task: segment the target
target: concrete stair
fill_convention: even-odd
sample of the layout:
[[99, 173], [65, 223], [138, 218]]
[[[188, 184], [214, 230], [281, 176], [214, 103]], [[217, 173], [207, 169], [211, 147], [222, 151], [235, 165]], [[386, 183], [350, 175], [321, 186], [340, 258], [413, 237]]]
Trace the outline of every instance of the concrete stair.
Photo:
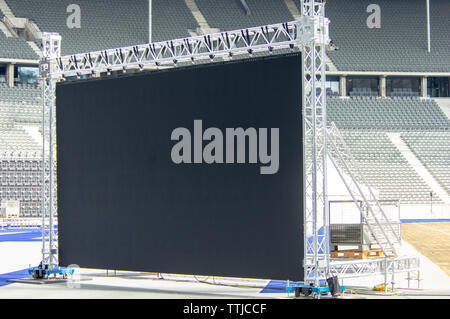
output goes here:
[[14, 17], [14, 14], [13, 14], [11, 9], [10, 8], [7, 4], [5, 0], [0, 0], [0, 10], [2, 11], [5, 16], [10, 17]]
[[[220, 29], [210, 27], [206, 19], [203, 15], [195, 2], [195, 0], [185, 0], [185, 3], [191, 12], [199, 26], [200, 27], [196, 30], [196, 35], [201, 35], [220, 32]], [[195, 34], [190, 34], [193, 35]]]
[[435, 98], [434, 100], [441, 109], [443, 112], [448, 118], [450, 121], [450, 98]]
[[397, 148], [410, 165], [412, 166], [417, 173], [432, 190], [436, 194], [443, 200], [445, 204], [450, 205], [450, 197], [447, 192], [439, 183], [422, 163], [411, 150], [405, 142], [401, 138], [399, 133], [387, 133], [387, 135], [391, 141]]
[[[16, 33], [13, 31], [12, 27], [26, 28], [30, 22], [25, 18], [20, 18], [16, 17], [8, 5], [5, 0], [0, 0], [0, 9], [3, 13], [7, 19], [9, 25], [9, 29], [4, 23], [0, 22], [0, 30], [8, 37], [18, 37]], [[36, 53], [39, 57], [41, 54], [41, 49], [32, 41], [27, 41], [28, 44]], [[40, 33], [40, 31], [37, 25], [33, 24], [33, 28]]]

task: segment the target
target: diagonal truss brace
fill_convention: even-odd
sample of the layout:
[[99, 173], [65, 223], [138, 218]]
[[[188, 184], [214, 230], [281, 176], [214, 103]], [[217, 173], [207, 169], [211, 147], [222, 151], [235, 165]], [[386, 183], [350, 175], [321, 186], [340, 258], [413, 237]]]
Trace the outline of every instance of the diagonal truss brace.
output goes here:
[[[369, 185], [366, 181], [358, 165], [354, 159], [345, 142], [334, 123], [333, 122], [328, 131], [328, 138], [330, 146], [328, 155], [355, 202], [360, 199], [363, 201], [364, 205], [367, 209], [368, 217], [361, 210], [361, 216], [364, 216], [364, 220], [372, 236], [383, 251], [386, 256], [397, 256], [397, 246], [401, 244], [400, 230], [395, 228], [385, 213]], [[357, 205], [359, 209], [363, 208]], [[400, 227], [399, 223], [397, 226]]]

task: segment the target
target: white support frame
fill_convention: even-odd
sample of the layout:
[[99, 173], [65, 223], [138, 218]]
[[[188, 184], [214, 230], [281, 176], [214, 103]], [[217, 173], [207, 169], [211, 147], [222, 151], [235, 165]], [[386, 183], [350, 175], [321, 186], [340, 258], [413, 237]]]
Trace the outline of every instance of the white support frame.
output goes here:
[[387, 275], [385, 273], [391, 273], [416, 272], [420, 272], [420, 259], [413, 257], [398, 257], [396, 258], [382, 258], [369, 260], [345, 261], [334, 261], [332, 267], [330, 267], [330, 274], [338, 277], [342, 279], [345, 278], [351, 278], [365, 276]]
[[[166, 67], [175, 67], [178, 62], [191, 62], [231, 58], [236, 55], [252, 55], [258, 52], [272, 52], [277, 49], [298, 48], [302, 51], [303, 137], [304, 161], [303, 165], [304, 193], [303, 203], [304, 207], [303, 219], [304, 231], [304, 281], [319, 286], [319, 281], [333, 274], [342, 275], [353, 267], [344, 267], [330, 263], [329, 242], [329, 231], [326, 166], [327, 144], [325, 72], [326, 68], [325, 51], [329, 43], [328, 32], [328, 20], [324, 15], [324, 3], [320, 0], [301, 0], [302, 15], [299, 20], [288, 22], [186, 38], [71, 55], [61, 56], [61, 37], [54, 33], [43, 33], [43, 53], [40, 65], [40, 72], [43, 94], [43, 118], [42, 129], [43, 135], [42, 188], [42, 219], [43, 231], [42, 252], [43, 256], [42, 263], [45, 267], [54, 268], [58, 267], [57, 234], [55, 224], [57, 210], [56, 149], [55, 94], [56, 82], [67, 77], [105, 73], [118, 70]], [[376, 269], [377, 262], [366, 261], [356, 274], [360, 274], [367, 269]], [[362, 264], [351, 262], [347, 264]]]
[[51, 72], [51, 78], [78, 76], [128, 69], [142, 69], [146, 67], [174, 67], [177, 63], [189, 61], [193, 63], [203, 60], [213, 60], [217, 58], [228, 58], [235, 55], [246, 54], [251, 55], [260, 51], [271, 52], [275, 49], [292, 48], [312, 40], [312, 34], [313, 23], [312, 19], [306, 17], [300, 21], [294, 21], [263, 26], [192, 37], [118, 48], [64, 56], [53, 56], [49, 61], [54, 67]]
[[55, 217], [56, 219], [57, 207], [56, 152], [56, 121], [55, 112], [56, 108], [55, 101], [55, 94], [56, 82], [52, 75], [55, 70], [51, 60], [59, 56], [61, 52], [61, 37], [55, 33], [47, 33], [43, 36], [42, 49], [42, 55], [40, 63], [40, 76], [42, 84], [42, 117], [42, 134], [43, 138], [42, 155], [42, 166], [41, 170], [42, 178], [42, 196], [41, 200], [42, 218], [42, 264], [51, 269], [58, 267], [57, 235]]
[[308, 17], [314, 21], [313, 38], [310, 42], [303, 42], [301, 48], [303, 61], [302, 65], [303, 83], [303, 151], [304, 161], [303, 165], [304, 193], [303, 231], [304, 235], [304, 257], [303, 262], [305, 283], [312, 283], [318, 287], [321, 279], [327, 278], [329, 271], [330, 254], [329, 249], [329, 228], [327, 195], [327, 169], [326, 165], [327, 141], [326, 126], [327, 122], [326, 115], [326, 60], [325, 51], [329, 42], [328, 33], [328, 21], [325, 17], [325, 9], [323, 1], [301, 0], [302, 17]]
[[[318, 25], [324, 19], [318, 19], [314, 16], [303, 16], [300, 20], [257, 27], [217, 33], [206, 35], [106, 50], [72, 55], [60, 56], [60, 37], [53, 33], [43, 33], [43, 55], [40, 71], [43, 87], [43, 137], [44, 141], [42, 177], [43, 183], [42, 199], [43, 237], [43, 264], [53, 268], [58, 266], [57, 249], [57, 239], [55, 232], [54, 216], [56, 216], [56, 167], [55, 100], [55, 85], [57, 81], [69, 77], [94, 74], [135, 68], [140, 69], [151, 67], [174, 67], [180, 62], [189, 61], [193, 63], [207, 59], [212, 62], [217, 58], [227, 59], [237, 55], [246, 55], [250, 57], [257, 52], [272, 52], [279, 49], [312, 48], [324, 53], [325, 45], [321, 44], [319, 49], [315, 48], [316, 41], [321, 41], [324, 37], [317, 36], [322, 28]], [[308, 70], [307, 88], [316, 87], [314, 74], [319, 69], [315, 66]], [[317, 100], [325, 107], [324, 93], [317, 99], [311, 96], [311, 89], [308, 97], [304, 96], [309, 106]], [[324, 62], [318, 66], [322, 75], [320, 87], [324, 87], [325, 75], [324, 77], [325, 66]], [[312, 66], [311, 55], [307, 54], [304, 58], [308, 66]], [[324, 208], [318, 208], [322, 216]], [[308, 219], [314, 219], [315, 215], [309, 215]], [[313, 203], [307, 207], [317, 207]], [[46, 225], [50, 232], [45, 232]], [[59, 38], [59, 44], [54, 43]], [[310, 121], [305, 125], [310, 127]], [[326, 134], [322, 129], [321, 134]]]

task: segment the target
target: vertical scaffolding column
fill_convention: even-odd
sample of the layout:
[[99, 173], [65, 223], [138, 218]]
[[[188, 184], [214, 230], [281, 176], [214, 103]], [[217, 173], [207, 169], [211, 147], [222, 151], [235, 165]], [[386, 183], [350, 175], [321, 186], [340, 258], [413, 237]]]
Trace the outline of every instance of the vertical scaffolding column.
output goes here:
[[329, 228], [327, 199], [326, 144], [326, 98], [325, 77], [326, 65], [325, 52], [328, 39], [324, 14], [324, 5], [323, 1], [302, 0], [302, 16], [314, 20], [314, 36], [312, 41], [302, 45], [303, 96], [303, 107], [304, 125], [303, 129], [304, 167], [304, 281], [318, 286], [321, 279], [325, 279], [328, 273], [329, 261]]
[[60, 56], [61, 37], [55, 33], [44, 33], [42, 40], [42, 54], [40, 64], [40, 75], [42, 87], [42, 132], [43, 140], [41, 176], [42, 186], [41, 202], [42, 220], [42, 265], [52, 269], [58, 267], [58, 251], [57, 247], [58, 241], [56, 227], [57, 197], [56, 162], [56, 137], [55, 94], [55, 87], [56, 81], [52, 77], [52, 71], [55, 67], [56, 58]]

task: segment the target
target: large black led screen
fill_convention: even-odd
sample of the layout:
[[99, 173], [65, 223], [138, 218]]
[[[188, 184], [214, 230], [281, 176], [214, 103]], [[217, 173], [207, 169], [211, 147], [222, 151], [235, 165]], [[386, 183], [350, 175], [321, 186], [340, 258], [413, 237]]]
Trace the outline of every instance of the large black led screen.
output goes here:
[[57, 84], [57, 135], [59, 258], [61, 266], [76, 264], [82, 267], [91, 268], [256, 278], [298, 280], [303, 278], [302, 177], [301, 59], [297, 54], [214, 64], [61, 83]]

